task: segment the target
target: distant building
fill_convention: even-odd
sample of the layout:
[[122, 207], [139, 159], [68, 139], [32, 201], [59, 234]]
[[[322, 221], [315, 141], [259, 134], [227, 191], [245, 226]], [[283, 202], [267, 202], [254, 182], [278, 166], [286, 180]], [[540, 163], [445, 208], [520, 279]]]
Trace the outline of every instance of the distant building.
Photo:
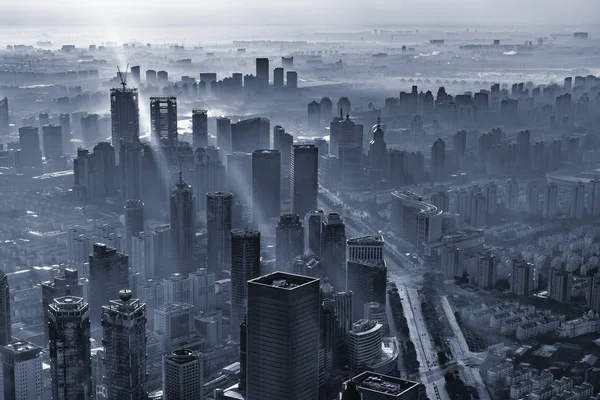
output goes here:
[[111, 129], [112, 145], [115, 149], [115, 153], [119, 156], [121, 143], [125, 143], [130, 144], [139, 142], [139, 135], [140, 131], [139, 122], [139, 115], [138, 94], [137, 89], [127, 89], [124, 83], [122, 88], [113, 88], [110, 93], [111, 109]]
[[11, 301], [9, 284], [8, 283], [8, 279], [5, 273], [0, 269], [0, 346], [8, 344], [12, 341], [11, 309], [10, 301]]
[[0, 136], [8, 135], [9, 131], [9, 108], [7, 96], [2, 99], [0, 99]]
[[297, 72], [293, 71], [287, 71], [286, 76], [286, 87], [289, 89], [297, 89], [298, 85], [298, 77]]
[[256, 58], [256, 73], [255, 77], [256, 81], [256, 87], [262, 89], [268, 87], [269, 83], [269, 58]]
[[342, 292], [346, 290], [346, 236], [345, 225], [341, 217], [338, 213], [329, 213], [323, 220], [321, 247], [321, 257], [323, 265], [323, 275], [328, 278], [336, 291]]
[[263, 231], [265, 226], [271, 226], [273, 219], [279, 218], [280, 214], [281, 200], [281, 195], [280, 191], [281, 183], [281, 152], [277, 150], [255, 150], [252, 154], [252, 220], [253, 226]]
[[535, 280], [534, 277], [534, 265], [522, 260], [512, 260], [512, 269], [510, 283], [510, 289], [513, 294], [520, 296], [527, 296], [532, 294], [535, 288], [534, 285]]
[[150, 97], [151, 131], [151, 138], [154, 143], [168, 146], [172, 146], [176, 145], [178, 141], [177, 122], [177, 97]]
[[[171, 192], [170, 199], [171, 240], [171, 253], [173, 258], [179, 262], [184, 264], [191, 261], [194, 252], [196, 231], [195, 226], [196, 221], [195, 216], [195, 197], [192, 188], [184, 181], [180, 172], [178, 180]], [[179, 267], [185, 269], [181, 264]]]
[[276, 228], [276, 257], [278, 270], [285, 272], [291, 272], [291, 265], [297, 256], [303, 255], [304, 251], [304, 228], [298, 215], [293, 213], [285, 213], [281, 215]]
[[232, 193], [226, 192], [210, 192], [206, 194], [207, 200], [207, 215], [206, 219], [207, 223], [207, 261], [209, 270], [215, 272], [219, 272], [230, 267], [231, 261], [231, 238], [232, 220], [233, 198]]
[[47, 159], [52, 158], [61, 157], [64, 155], [62, 133], [62, 127], [59, 125], [44, 125], [42, 128], [42, 137], [44, 157]]
[[[90, 318], [96, 327], [100, 320], [102, 306], [108, 303], [110, 299], [116, 298], [122, 288], [129, 288], [129, 257], [125, 254], [120, 253], [114, 248], [108, 247], [103, 244], [97, 243], [93, 245], [93, 253], [89, 256], [90, 284]], [[86, 310], [88, 306], [86, 303]]]
[[308, 212], [317, 208], [318, 182], [318, 148], [314, 145], [294, 145], [291, 154], [291, 177], [291, 196], [292, 212], [297, 213], [302, 220]]
[[195, 149], [199, 147], [208, 147], [208, 110], [192, 110], [192, 134], [193, 148]]
[[572, 273], [563, 268], [551, 268], [548, 283], [548, 293], [550, 298], [558, 302], [568, 304], [571, 299], [571, 289], [573, 282], [573, 278]]

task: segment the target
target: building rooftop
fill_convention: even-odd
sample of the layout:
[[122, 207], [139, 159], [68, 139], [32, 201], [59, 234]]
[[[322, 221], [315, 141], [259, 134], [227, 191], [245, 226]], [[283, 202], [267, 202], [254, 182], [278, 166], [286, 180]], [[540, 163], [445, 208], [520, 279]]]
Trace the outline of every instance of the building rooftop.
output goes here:
[[384, 244], [384, 239], [382, 235], [368, 235], [370, 236], [365, 236], [356, 238], [352, 238], [347, 241], [348, 246], [349, 245], [359, 245], [363, 246], [367, 245], [378, 246], [383, 246]]
[[367, 371], [353, 378], [353, 380], [360, 391], [365, 391], [373, 393], [377, 393], [395, 396], [399, 397], [409, 391], [417, 391], [418, 389], [419, 383], [402, 379], [379, 374]]
[[42, 351], [42, 348], [31, 343], [24, 341], [16, 341], [6, 345], [2, 347], [2, 351], [5, 355], [9, 355], [15, 359], [29, 359], [34, 357]]
[[309, 277], [282, 272], [276, 272], [269, 274], [251, 280], [247, 282], [250, 283], [265, 285], [276, 287], [281, 289], [290, 290], [302, 285], [313, 282], [318, 281], [318, 278]]

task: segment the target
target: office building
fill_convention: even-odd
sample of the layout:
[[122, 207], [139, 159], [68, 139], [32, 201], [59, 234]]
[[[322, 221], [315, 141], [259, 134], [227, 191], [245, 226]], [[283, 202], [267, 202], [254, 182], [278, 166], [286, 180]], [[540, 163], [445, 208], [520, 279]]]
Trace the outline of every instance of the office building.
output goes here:
[[207, 210], [206, 218], [207, 224], [207, 264], [210, 271], [217, 273], [225, 269], [229, 269], [231, 262], [231, 239], [232, 219], [233, 197], [232, 193], [228, 192], [211, 192], [206, 194]]
[[528, 296], [532, 294], [535, 289], [534, 285], [536, 280], [534, 275], [535, 273], [534, 265], [522, 260], [512, 260], [512, 270], [510, 280], [510, 292], [519, 296]]
[[125, 244], [126, 253], [130, 255], [132, 254], [132, 237], [137, 235], [144, 230], [144, 203], [140, 200], [128, 200], [124, 206], [125, 222]]
[[149, 231], [142, 231], [131, 237], [131, 250], [130, 257], [133, 273], [140, 275], [142, 281], [146, 281], [146, 280], [155, 278], [155, 247], [154, 249], [155, 236], [153, 232]]
[[189, 277], [178, 273], [175, 273], [163, 280], [164, 300], [165, 303], [184, 303], [191, 304], [191, 300], [190, 281]]
[[171, 354], [163, 356], [163, 372], [162, 376], [163, 386], [163, 400], [203, 400], [203, 359], [202, 354], [196, 354], [192, 350], [184, 349], [173, 350]]
[[122, 142], [119, 146], [118, 160], [121, 179], [121, 197], [125, 199], [141, 199], [143, 195], [142, 176], [143, 172], [144, 146], [139, 143], [130, 143]]
[[308, 126], [315, 130], [319, 129], [321, 119], [320, 114], [320, 106], [319, 102], [313, 100], [309, 103], [307, 107], [308, 119]]
[[147, 85], [151, 85], [156, 84], [157, 79], [157, 75], [155, 70], [150, 69], [146, 71], [146, 81]]
[[285, 213], [280, 216], [276, 229], [276, 255], [277, 267], [279, 271], [291, 272], [291, 265], [295, 258], [304, 253], [304, 228], [298, 215], [293, 213]]
[[339, 344], [345, 344], [347, 339], [348, 334], [352, 328], [352, 325], [354, 321], [353, 316], [353, 291], [335, 291], [333, 294], [333, 298], [335, 302], [335, 314], [337, 318], [337, 323], [336, 338], [338, 338]]
[[10, 126], [9, 123], [9, 109], [8, 100], [6, 96], [2, 99], [0, 99], [0, 136], [8, 135]]
[[318, 257], [321, 257], [323, 224], [324, 216], [323, 210], [314, 210], [307, 213], [304, 220], [305, 232], [305, 254], [313, 254]]
[[284, 68], [280, 67], [273, 69], [273, 84], [274, 88], [279, 89], [283, 89], [284, 85]]
[[277, 150], [255, 150], [252, 154], [252, 194], [251, 201], [253, 226], [263, 231], [266, 227], [273, 224], [273, 219], [279, 218], [280, 214], [281, 198], [280, 192], [281, 182], [281, 152]]
[[365, 371], [369, 364], [379, 362], [381, 358], [382, 352], [383, 325], [374, 320], [360, 319], [352, 325], [352, 329], [348, 334], [348, 355], [350, 367], [350, 372], [352, 376], [357, 375]]
[[113, 88], [110, 93], [111, 109], [111, 131], [112, 145], [115, 149], [116, 153], [119, 157], [121, 149], [121, 143], [125, 143], [130, 144], [139, 142], [139, 135], [140, 131], [139, 120], [139, 116], [138, 93], [136, 88], [127, 88], [124, 81], [122, 88]]
[[56, 298], [67, 296], [67, 290], [73, 296], [84, 298], [84, 288], [79, 279], [79, 275], [78, 271], [74, 269], [66, 268], [63, 275], [55, 277], [50, 281], [46, 281], [41, 283], [42, 295], [42, 304], [44, 315], [44, 340], [46, 343], [49, 339], [48, 325], [48, 317], [47, 312], [49, 305], [53, 303]]
[[247, 353], [247, 400], [312, 400], [318, 398], [319, 378], [319, 332], [320, 292], [318, 279], [279, 272], [277, 272], [248, 281]]
[[42, 155], [40, 148], [39, 132], [37, 128], [32, 126], [27, 126], [19, 128], [19, 147], [20, 149], [18, 163], [21, 167], [31, 167], [40, 170], [42, 167]]
[[59, 125], [44, 125], [42, 128], [42, 134], [43, 152], [46, 159], [61, 157], [64, 155], [63, 146], [62, 131], [62, 127]]
[[193, 190], [188, 184], [183, 181], [182, 174], [180, 171], [179, 179], [171, 192], [170, 199], [171, 243], [171, 255], [176, 261], [186, 262], [191, 260], [193, 256], [195, 243], [195, 198]]
[[231, 120], [226, 117], [217, 117], [216, 125], [217, 131], [217, 145], [225, 155], [229, 154], [232, 150], [231, 149]]
[[119, 293], [119, 300], [111, 300], [108, 305], [102, 307], [102, 313], [101, 317], [103, 330], [102, 343], [104, 347], [104, 355], [102, 359], [104, 371], [103, 384], [107, 391], [107, 397], [111, 399], [143, 400], [147, 399], [146, 382], [147, 378], [146, 369], [146, 306], [137, 299], [132, 299], [132, 291], [122, 289]]
[[201, 312], [205, 313], [212, 312], [217, 305], [216, 294], [215, 274], [210, 272], [204, 268], [200, 268], [195, 271], [190, 273], [188, 277], [189, 281], [190, 295], [190, 301], [197, 313]]
[[323, 221], [321, 248], [321, 257], [323, 265], [324, 276], [328, 278], [336, 291], [342, 292], [346, 290], [346, 240], [345, 225], [341, 217], [338, 213], [329, 213]]
[[206, 213], [206, 193], [223, 190], [226, 184], [226, 174], [225, 167], [219, 157], [220, 150], [214, 147], [210, 146], [206, 148], [202, 147], [197, 148], [194, 152], [193, 159], [193, 178], [192, 185], [195, 193], [199, 196], [196, 200], [196, 214], [200, 219], [204, 220]]
[[92, 145], [97, 142], [100, 138], [99, 118], [98, 114], [91, 114], [80, 117], [81, 137], [82, 141], [88, 145]]
[[243, 215], [244, 214], [249, 216], [251, 212], [251, 198], [252, 176], [252, 153], [235, 152], [227, 155], [227, 188], [234, 195], [235, 199], [241, 203]]
[[352, 143], [350, 144], [340, 144], [338, 149], [339, 155], [338, 167], [339, 171], [339, 183], [340, 189], [348, 191], [358, 190], [362, 187], [364, 175], [362, 161], [363, 156], [361, 144]]
[[49, 306], [48, 312], [49, 326], [49, 352], [51, 368], [52, 394], [53, 400], [63, 400], [80, 399], [91, 400], [95, 398], [92, 383], [92, 373], [90, 335], [90, 310], [87, 303], [81, 298], [68, 295], [56, 299]]
[[0, 269], [0, 346], [4, 345], [12, 341], [12, 335], [10, 295], [10, 290], [6, 274]]
[[150, 104], [151, 128], [151, 138], [154, 143], [169, 146], [174, 146], [178, 143], [177, 120], [177, 97], [150, 97]]
[[420, 391], [420, 383], [390, 376], [388, 376], [368, 371], [366, 371], [354, 377], [350, 381], [346, 382], [346, 390], [351, 390], [355, 389], [359, 396], [355, 399], [370, 400], [417, 400], [421, 398]]
[[433, 179], [438, 180], [443, 178], [446, 174], [445, 167], [445, 142], [439, 137], [433, 144], [431, 148], [431, 157], [432, 175]]
[[423, 201], [421, 197], [414, 193], [406, 191], [394, 191], [392, 194], [392, 202], [391, 217], [392, 225], [397, 231], [403, 239], [416, 246], [417, 250], [421, 251], [424, 243], [434, 242], [440, 239], [442, 235], [442, 212], [436, 207]]
[[256, 117], [231, 124], [230, 132], [231, 140], [231, 152], [244, 152], [251, 153], [258, 149], [271, 149], [270, 128], [270, 121], [266, 118], [262, 118]]
[[192, 110], [192, 134], [193, 148], [195, 149], [199, 147], [208, 147], [208, 110]]
[[286, 74], [286, 85], [287, 89], [297, 89], [298, 87], [298, 77], [297, 72], [293, 71], [287, 71]]
[[239, 326], [243, 321], [247, 311], [247, 282], [259, 276], [261, 263], [260, 250], [261, 235], [260, 231], [248, 229], [233, 229], [231, 233], [231, 334], [232, 340], [239, 342]]
[[363, 316], [364, 305], [373, 302], [386, 304], [387, 267], [383, 258], [384, 241], [382, 236], [368, 236], [364, 237], [348, 239], [347, 244], [348, 255], [347, 258], [347, 279], [346, 283], [347, 290], [353, 291], [353, 320], [360, 320]]
[[141, 81], [141, 73], [140, 66], [138, 65], [136, 66], [132, 66], [130, 70], [131, 77], [134, 83], [139, 84]]
[[42, 348], [31, 343], [23, 341], [15, 341], [0, 347], [0, 398], [8, 400], [33, 400], [42, 399], [43, 393], [42, 360], [41, 352]]
[[154, 312], [154, 330], [158, 337], [159, 347], [163, 352], [170, 348], [179, 348], [194, 339], [195, 332], [194, 327], [194, 306], [187, 303], [174, 303], [164, 302], [166, 303], [156, 308]]
[[297, 214], [303, 219], [308, 212], [317, 208], [318, 183], [318, 148], [314, 145], [294, 145], [291, 155], [291, 164], [290, 168], [292, 211]]
[[102, 305], [107, 304], [109, 300], [117, 297], [120, 290], [124, 288], [129, 288], [129, 258], [127, 255], [120, 253], [115, 249], [96, 242], [93, 246], [93, 253], [89, 256], [90, 290], [90, 312], [92, 322], [95, 326], [99, 322]]
[[269, 85], [269, 58], [256, 58], [256, 65], [255, 84], [256, 89], [266, 89]]

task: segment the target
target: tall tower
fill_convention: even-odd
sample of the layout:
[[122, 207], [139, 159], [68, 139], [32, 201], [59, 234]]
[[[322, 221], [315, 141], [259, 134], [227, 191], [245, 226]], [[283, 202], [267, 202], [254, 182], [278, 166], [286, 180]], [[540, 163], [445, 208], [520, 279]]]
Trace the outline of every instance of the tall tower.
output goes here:
[[35, 345], [24, 341], [16, 341], [0, 347], [0, 398], [5, 399], [25, 400], [32, 399], [42, 399], [43, 392], [43, 388], [41, 347]]
[[102, 305], [107, 304], [109, 300], [117, 297], [120, 290], [129, 287], [129, 260], [127, 255], [120, 253], [115, 249], [102, 244], [97, 243], [93, 245], [93, 254], [89, 256], [90, 286], [90, 309], [92, 322], [95, 324], [99, 322]]
[[255, 150], [252, 154], [252, 218], [253, 226], [260, 229], [263, 226], [272, 224], [272, 218], [278, 218], [280, 214], [280, 206], [281, 198], [280, 194], [281, 168], [281, 152], [277, 150]]
[[441, 179], [445, 174], [445, 142], [439, 137], [433, 144], [431, 148], [431, 155], [432, 177], [435, 179]]
[[233, 195], [228, 192], [211, 192], [206, 194], [207, 202], [207, 214], [206, 218], [207, 224], [207, 260], [209, 271], [214, 272], [221, 271], [229, 267], [231, 263], [231, 240], [232, 218]]
[[323, 210], [313, 210], [306, 214], [305, 219], [305, 252], [308, 254], [313, 254], [318, 257], [321, 257], [322, 239], [323, 226], [324, 214]]
[[83, 297], [84, 293], [83, 286], [79, 280], [79, 274], [77, 270], [66, 268], [63, 276], [54, 277], [52, 281], [46, 281], [41, 283], [42, 293], [42, 303], [45, 321], [44, 326], [45, 342], [49, 341], [48, 320], [47, 312], [49, 305], [53, 303], [54, 299], [66, 296], [68, 290], [72, 296]]
[[239, 341], [240, 332], [239, 328], [244, 319], [247, 309], [247, 281], [255, 278], [260, 275], [260, 240], [261, 236], [260, 231], [249, 229], [235, 229], [231, 231], [231, 336], [233, 341]]
[[570, 217], [573, 218], [579, 219], [583, 218], [585, 210], [585, 185], [580, 181], [572, 187], [572, 191], [570, 213]]
[[111, 138], [112, 145], [115, 149], [117, 155], [120, 155], [121, 145], [123, 143], [131, 144], [139, 142], [139, 135], [140, 131], [139, 122], [139, 116], [138, 93], [136, 88], [127, 88], [124, 78], [122, 84], [123, 88], [113, 88], [110, 93], [111, 109]]
[[521, 296], [527, 296], [533, 293], [534, 289], [534, 266], [531, 264], [523, 260], [512, 260], [512, 268], [510, 284], [510, 289], [511, 293]]
[[308, 212], [317, 208], [318, 182], [318, 149], [314, 144], [308, 145], [294, 145], [291, 160], [291, 186], [292, 212], [296, 213], [303, 219]]
[[132, 237], [137, 235], [144, 230], [144, 203], [140, 200], [128, 200], [124, 206], [125, 218], [125, 233], [126, 251], [128, 255], [132, 255]]
[[545, 186], [544, 198], [544, 202], [543, 217], [545, 218], [552, 219], [556, 217], [558, 208], [558, 188], [555, 183], [551, 183]]
[[171, 354], [163, 356], [163, 400], [180, 400], [184, 399], [203, 400], [203, 362], [201, 354], [196, 354], [191, 350], [182, 349], [178, 350], [174, 350]]
[[251, 209], [251, 194], [252, 172], [252, 154], [243, 152], [235, 152], [227, 155], [227, 188], [241, 204], [244, 214], [250, 215]]
[[176, 260], [183, 261], [189, 261], [192, 259], [195, 241], [195, 197], [192, 188], [183, 181], [181, 171], [179, 179], [172, 191], [170, 197], [171, 242], [172, 255]]
[[195, 149], [199, 147], [208, 147], [208, 110], [192, 110], [192, 132], [193, 148]]
[[154, 143], [170, 146], [176, 145], [178, 141], [177, 122], [177, 97], [150, 97], [151, 129], [151, 138]]
[[[139, 143], [127, 143], [122, 141], [119, 146], [119, 151], [114, 153], [119, 154], [118, 158], [121, 177], [121, 196], [125, 199], [142, 199], [143, 194], [142, 185], [144, 150], [144, 146]], [[150, 182], [152, 185], [156, 182]]]
[[115, 151], [112, 145], [107, 142], [98, 142], [93, 149], [93, 169], [94, 167], [93, 181], [96, 183], [92, 185], [92, 189], [89, 196], [94, 200], [103, 203], [106, 198], [115, 196], [117, 192], [117, 179], [115, 155]]
[[47, 158], [60, 157], [64, 155], [63, 146], [62, 133], [62, 129], [60, 125], [44, 125], [42, 128], [42, 138], [44, 157]]
[[378, 117], [377, 124], [372, 129], [373, 137], [369, 144], [369, 154], [368, 152], [371, 174], [371, 176], [377, 179], [385, 178], [387, 170], [387, 145], [384, 139], [384, 131], [383, 131], [380, 119]]
[[221, 149], [224, 154], [229, 154], [231, 151], [231, 120], [226, 117], [217, 117], [217, 146]]
[[132, 268], [134, 273], [139, 273], [143, 282], [149, 279], [153, 279], [155, 275], [155, 251], [154, 247], [155, 235], [151, 232], [142, 231], [131, 237], [131, 256], [130, 256]]
[[247, 354], [247, 400], [312, 400], [318, 398], [319, 376], [319, 322], [320, 302], [319, 279], [280, 272], [277, 272], [248, 281]]
[[331, 283], [336, 290], [342, 292], [346, 290], [346, 242], [345, 225], [341, 217], [338, 213], [329, 213], [323, 222], [321, 255], [324, 271], [324, 276], [328, 277]]
[[293, 213], [285, 213], [281, 215], [276, 228], [276, 258], [278, 270], [287, 272], [291, 272], [291, 264], [297, 256], [304, 254], [304, 228], [298, 215]]
[[256, 65], [255, 86], [261, 89], [268, 87], [269, 83], [269, 58], [256, 58]]
[[103, 378], [105, 387], [109, 398], [129, 400], [146, 400], [146, 382], [147, 378], [146, 369], [146, 306], [137, 299], [132, 299], [132, 292], [128, 290], [120, 290], [119, 295], [120, 300], [111, 300], [108, 305], [102, 307], [102, 319], [104, 354], [103, 361], [105, 374]]
[[90, 342], [90, 313], [88, 305], [81, 297], [66, 296], [55, 299], [48, 309], [49, 325], [49, 349], [51, 365], [52, 395], [53, 400], [62, 400], [81, 399], [90, 400], [94, 398], [92, 386], [91, 347]]
[[12, 341], [11, 313], [10, 300], [10, 290], [7, 277], [5, 273], [0, 269], [0, 346], [8, 343]]
[[4, 99], [0, 99], [0, 136], [8, 135], [9, 131], [9, 112], [8, 101], [7, 97], [2, 98]]

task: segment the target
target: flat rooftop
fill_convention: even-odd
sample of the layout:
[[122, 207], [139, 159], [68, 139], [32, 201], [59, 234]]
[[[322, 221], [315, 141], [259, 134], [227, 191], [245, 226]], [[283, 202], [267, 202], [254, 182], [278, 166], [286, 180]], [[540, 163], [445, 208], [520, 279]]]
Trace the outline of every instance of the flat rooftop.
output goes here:
[[399, 397], [404, 394], [411, 391], [417, 391], [418, 389], [419, 383], [398, 378], [388, 376], [367, 371], [357, 376], [353, 379], [359, 391], [368, 391], [374, 393], [380, 393]]
[[276, 287], [281, 289], [290, 290], [302, 285], [316, 281], [319, 279], [310, 277], [282, 272], [275, 272], [270, 274], [259, 277], [252, 280], [248, 281], [248, 283], [258, 284]]

